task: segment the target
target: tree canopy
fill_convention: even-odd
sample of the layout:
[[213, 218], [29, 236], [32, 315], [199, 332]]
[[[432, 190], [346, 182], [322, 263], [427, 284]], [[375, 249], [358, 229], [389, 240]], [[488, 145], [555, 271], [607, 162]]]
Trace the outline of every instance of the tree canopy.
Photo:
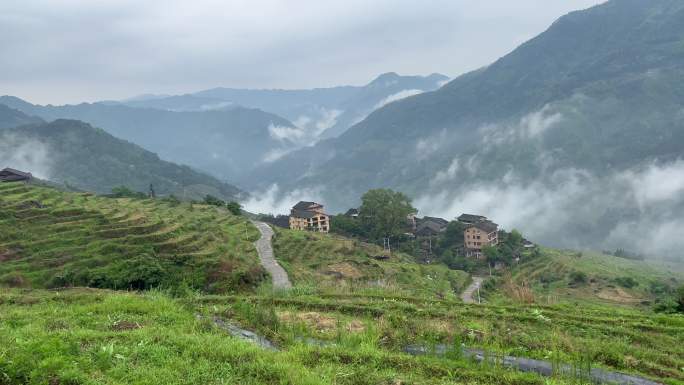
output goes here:
[[367, 234], [368, 238], [378, 240], [384, 237], [398, 236], [407, 231], [407, 217], [418, 212], [411, 204], [411, 201], [405, 194], [388, 189], [374, 189], [365, 193], [362, 198], [362, 204], [359, 210], [359, 216], [363, 230]]

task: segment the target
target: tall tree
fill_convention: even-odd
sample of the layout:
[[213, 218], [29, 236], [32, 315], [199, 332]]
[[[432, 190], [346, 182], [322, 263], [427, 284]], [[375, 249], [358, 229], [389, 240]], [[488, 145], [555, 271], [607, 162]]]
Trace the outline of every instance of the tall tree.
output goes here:
[[359, 210], [359, 217], [365, 233], [371, 239], [378, 240], [384, 237], [391, 237], [403, 234], [407, 229], [409, 215], [417, 213], [417, 210], [411, 205], [411, 201], [405, 194], [387, 189], [374, 189], [365, 193], [362, 198], [362, 204]]

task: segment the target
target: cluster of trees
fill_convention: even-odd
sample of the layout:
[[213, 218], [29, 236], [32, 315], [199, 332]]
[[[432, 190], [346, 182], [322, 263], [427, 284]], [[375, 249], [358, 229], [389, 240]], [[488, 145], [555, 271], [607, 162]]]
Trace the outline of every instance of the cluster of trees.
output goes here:
[[676, 312], [684, 313], [684, 285], [682, 285], [678, 288], [674, 289], [667, 285], [662, 283], [655, 282], [651, 284], [651, 292], [657, 295], [658, 298], [653, 309], [657, 312], [670, 313], [678, 313]]
[[[343, 215], [333, 217], [331, 227], [332, 231], [348, 236], [361, 238], [373, 242], [382, 243], [384, 239], [389, 238], [394, 248], [418, 257], [424, 257], [426, 252], [423, 241], [406, 234], [410, 231], [407, 219], [410, 215], [419, 212], [411, 205], [411, 201], [405, 194], [387, 189], [377, 189], [369, 191], [362, 196], [362, 203], [359, 209], [358, 218], [354, 218]], [[494, 266], [498, 263], [511, 264], [515, 258], [521, 256], [523, 249], [523, 235], [514, 229], [511, 233], [499, 232], [500, 244], [495, 247], [486, 247], [482, 250], [486, 257], [483, 261], [458, 255], [464, 243], [464, 236], [465, 224], [454, 220], [449, 223], [444, 232], [429, 240], [429, 251], [431, 259], [438, 260], [455, 269], [471, 271], [479, 267]]]
[[218, 198], [211, 195], [206, 195], [202, 203], [218, 207], [224, 207], [230, 212], [234, 215], [242, 215], [242, 207], [239, 203], [232, 201], [226, 202]]
[[[224, 201], [212, 195], [206, 195], [201, 202], [193, 201], [191, 203], [201, 203], [218, 207], [222, 207], [225, 208], [234, 215], [242, 215], [242, 207], [238, 202], [232, 201]], [[135, 191], [125, 186], [112, 187], [112, 193], [107, 195], [108, 197], [117, 198], [123, 198], [146, 199], [151, 195], [154, 197], [154, 191], [151, 185], [150, 188], [151, 193], [149, 195], [141, 192]], [[172, 203], [180, 204], [180, 200], [173, 195], [164, 198], [163, 199]]]
[[345, 235], [359, 237], [376, 242], [380, 242], [385, 238], [393, 239], [397, 242], [406, 237], [408, 216], [418, 212], [411, 204], [411, 200], [404, 194], [387, 189], [375, 189], [367, 191], [362, 197], [362, 203], [359, 209], [359, 214], [357, 219], [339, 215], [332, 218], [331, 230]]

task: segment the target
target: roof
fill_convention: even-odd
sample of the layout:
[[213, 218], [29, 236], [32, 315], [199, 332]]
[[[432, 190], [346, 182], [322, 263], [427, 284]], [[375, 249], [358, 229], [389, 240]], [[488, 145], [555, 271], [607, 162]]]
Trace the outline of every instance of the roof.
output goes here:
[[10, 168], [6, 168], [2, 170], [1, 169], [0, 173], [7, 175], [7, 174], [11, 174], [15, 175], [29, 178], [32, 177], [32, 174], [27, 172], [23, 172], [15, 169]]
[[304, 218], [309, 219], [320, 215], [321, 214], [312, 211], [302, 210], [294, 210], [294, 208], [291, 212], [291, 216], [299, 218]]
[[448, 225], [449, 221], [445, 219], [437, 217], [432, 217], [426, 216], [421, 219], [421, 223], [427, 223], [429, 222], [438, 224], [445, 227]]
[[345, 216], [350, 216], [359, 215], [359, 210], [355, 208], [350, 208], [345, 214]]
[[438, 224], [430, 221], [428, 222], [421, 223], [416, 231], [416, 234], [420, 235], [424, 235], [437, 234], [445, 230], [445, 227]]
[[304, 201], [300, 201], [291, 209], [296, 210], [305, 210], [309, 209], [313, 206], [321, 206], [322, 208], [322, 205], [318, 204], [319, 203]]
[[490, 233], [494, 232], [498, 230], [498, 226], [497, 224], [490, 221], [481, 221], [472, 224], [467, 227], [468, 228], [477, 228], [488, 233]]
[[470, 223], [471, 222], [477, 222], [481, 221], [486, 220], [485, 216], [469, 214], [462, 214], [456, 219], [459, 220], [457, 221]]

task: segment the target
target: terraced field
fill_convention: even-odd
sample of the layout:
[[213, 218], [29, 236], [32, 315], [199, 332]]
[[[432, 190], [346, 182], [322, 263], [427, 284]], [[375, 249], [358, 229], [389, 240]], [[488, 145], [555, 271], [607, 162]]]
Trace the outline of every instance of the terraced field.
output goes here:
[[[271, 295], [197, 296], [174, 298], [157, 291], [130, 293], [91, 289], [42, 290], [0, 289], [0, 376], [3, 384], [218, 384], [330, 384], [341, 385], [430, 384], [536, 384], [541, 385], [589, 383], [583, 376], [589, 369], [598, 367], [652, 379], [669, 385], [684, 385], [684, 317], [671, 315], [655, 315], [641, 311], [601, 307], [464, 305], [459, 302], [406, 297], [350, 295], [302, 295], [282, 292]], [[564, 362], [578, 369], [575, 373], [546, 378], [533, 373], [525, 373], [498, 365], [477, 363], [461, 353], [463, 347], [483, 350], [492, 359], [503, 354], [541, 359], [560, 367]], [[233, 337], [220, 326], [229, 323], [251, 330], [275, 342], [277, 350], [265, 349]], [[405, 353], [407, 346], [423, 346], [426, 356], [415, 356]]]
[[470, 276], [466, 272], [450, 269], [442, 264], [425, 265], [416, 263], [411, 256], [401, 253], [393, 253], [389, 259], [377, 258], [386, 254], [381, 247], [334, 235], [294, 231], [278, 228], [274, 240], [275, 255], [288, 273], [294, 284], [300, 287], [316, 288], [318, 293], [370, 294], [400, 296], [417, 296], [429, 299], [450, 298], [455, 300], [470, 282]]
[[533, 288], [539, 300], [546, 302], [578, 301], [598, 303], [619, 304], [627, 306], [649, 306], [669, 290], [673, 290], [684, 283], [683, 265], [672, 262], [636, 261], [598, 253], [548, 249], [543, 247], [541, 257], [524, 262], [512, 271], [513, 279], [518, 283], [524, 283]]
[[83, 194], [61, 192], [51, 188], [4, 182], [0, 188], [0, 285], [21, 287], [44, 287], [85, 286], [121, 289], [142, 289], [158, 286], [195, 288], [210, 292], [223, 292], [256, 287], [267, 278], [258, 261], [252, 242], [259, 237], [256, 229], [245, 219], [214, 207], [163, 200], [141, 199], [112, 199]]
[[484, 350], [493, 356], [506, 355], [544, 360], [559, 366], [566, 363], [579, 369], [602, 368], [612, 371], [631, 374], [669, 384], [684, 384], [684, 317], [680, 315], [661, 315], [629, 308], [603, 306], [551, 305], [466, 305], [455, 301], [405, 297], [393, 297], [389, 294], [383, 297], [371, 295], [264, 296], [204, 297], [198, 301], [205, 303], [201, 310], [207, 314], [237, 321], [245, 328], [257, 331], [287, 348], [298, 346], [303, 341], [325, 341], [330, 344], [343, 344], [347, 340], [371, 341], [374, 348], [398, 354], [409, 346], [440, 347], [452, 348], [451, 359], [458, 359], [461, 347]]

